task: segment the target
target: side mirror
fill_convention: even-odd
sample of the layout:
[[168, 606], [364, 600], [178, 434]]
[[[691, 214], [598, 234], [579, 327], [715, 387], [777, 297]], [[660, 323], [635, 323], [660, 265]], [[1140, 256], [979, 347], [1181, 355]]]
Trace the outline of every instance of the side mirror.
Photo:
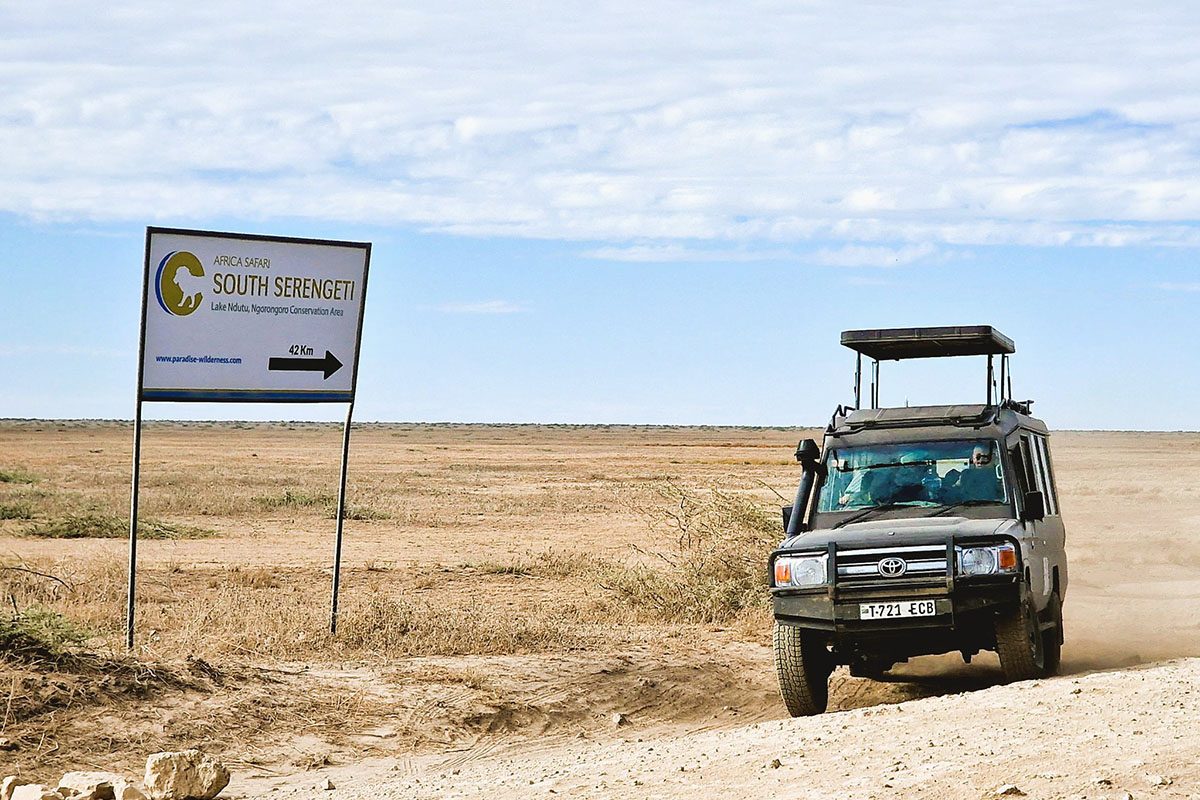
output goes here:
[[795, 457], [797, 461], [801, 463], [804, 468], [809, 469], [813, 468], [820, 459], [820, 450], [814, 439], [808, 438], [800, 441], [795, 452]]
[[1044, 494], [1040, 491], [1029, 491], [1024, 494], [1023, 503], [1023, 512], [1021, 517], [1023, 521], [1037, 521], [1045, 519], [1045, 501]]

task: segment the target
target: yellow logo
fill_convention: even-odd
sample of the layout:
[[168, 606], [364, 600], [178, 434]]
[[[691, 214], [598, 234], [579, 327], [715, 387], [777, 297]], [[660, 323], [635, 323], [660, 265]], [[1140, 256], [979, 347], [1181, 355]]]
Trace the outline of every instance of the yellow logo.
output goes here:
[[158, 267], [155, 284], [157, 299], [164, 311], [175, 316], [187, 316], [194, 312], [202, 302], [205, 283], [203, 266], [195, 255], [186, 251], [173, 251], [165, 256]]

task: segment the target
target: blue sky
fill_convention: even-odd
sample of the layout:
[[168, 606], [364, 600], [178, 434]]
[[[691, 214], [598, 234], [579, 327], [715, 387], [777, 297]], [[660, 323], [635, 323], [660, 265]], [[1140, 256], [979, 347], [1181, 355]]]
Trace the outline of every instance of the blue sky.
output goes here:
[[[821, 423], [850, 393], [852, 355], [836, 343], [843, 328], [992, 323], [1017, 340], [1014, 388], [1057, 428], [1196, 429], [1200, 237], [1200, 19], [1186, 3], [1139, 6], [958, 4], [936, 10], [879, 5], [747, 3], [734, 19], [720, 5], [654, 4], [447, 6], [437, 13], [393, 4], [245, 9], [220, 3], [189, 11], [151, 3], [94, 8], [52, 3], [0, 9], [0, 272], [5, 282], [0, 316], [0, 417], [128, 417], [132, 414], [144, 228], [147, 224], [373, 241], [357, 419], [793, 425]], [[975, 400], [983, 393], [981, 363], [884, 365], [885, 403]], [[341, 407], [150, 405], [147, 416], [338, 419]]]

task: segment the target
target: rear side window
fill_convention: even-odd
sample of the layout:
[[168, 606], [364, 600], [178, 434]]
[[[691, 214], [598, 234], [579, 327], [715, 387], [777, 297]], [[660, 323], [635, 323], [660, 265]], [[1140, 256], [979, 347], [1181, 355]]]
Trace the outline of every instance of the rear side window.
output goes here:
[[1049, 459], [1049, 453], [1045, 437], [1037, 435], [1021, 435], [1018, 447], [1020, 453], [1019, 460], [1026, 477], [1026, 487], [1030, 490], [1041, 491], [1044, 497], [1047, 516], [1058, 516], [1058, 506]]
[[1058, 515], [1058, 505], [1049, 456], [1048, 445], [1046, 438], [1041, 436], [1034, 436], [1035, 454], [1047, 503], [1047, 511], [1049, 515]]

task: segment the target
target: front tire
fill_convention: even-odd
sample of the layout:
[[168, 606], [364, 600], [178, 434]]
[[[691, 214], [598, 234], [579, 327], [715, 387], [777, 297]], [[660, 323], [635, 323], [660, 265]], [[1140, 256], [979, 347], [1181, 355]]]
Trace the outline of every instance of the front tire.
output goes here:
[[781, 695], [791, 717], [818, 715], [825, 711], [828, 703], [828, 679], [832, 669], [830, 656], [823, 643], [809, 632], [799, 627], [775, 622], [773, 637], [775, 661]]
[[1056, 590], [1051, 596], [1047, 612], [1054, 624], [1052, 628], [1043, 631], [1044, 662], [1043, 671], [1046, 676], [1058, 675], [1061, 664], [1061, 650], [1064, 638], [1062, 603]]
[[1026, 592], [1018, 606], [1002, 613], [996, 618], [995, 627], [996, 648], [1006, 680], [1012, 682], [1041, 678], [1056, 674], [1059, 668], [1062, 635], [1061, 604], [1055, 592], [1052, 596], [1047, 610], [1056, 624], [1044, 631], [1031, 595]]

